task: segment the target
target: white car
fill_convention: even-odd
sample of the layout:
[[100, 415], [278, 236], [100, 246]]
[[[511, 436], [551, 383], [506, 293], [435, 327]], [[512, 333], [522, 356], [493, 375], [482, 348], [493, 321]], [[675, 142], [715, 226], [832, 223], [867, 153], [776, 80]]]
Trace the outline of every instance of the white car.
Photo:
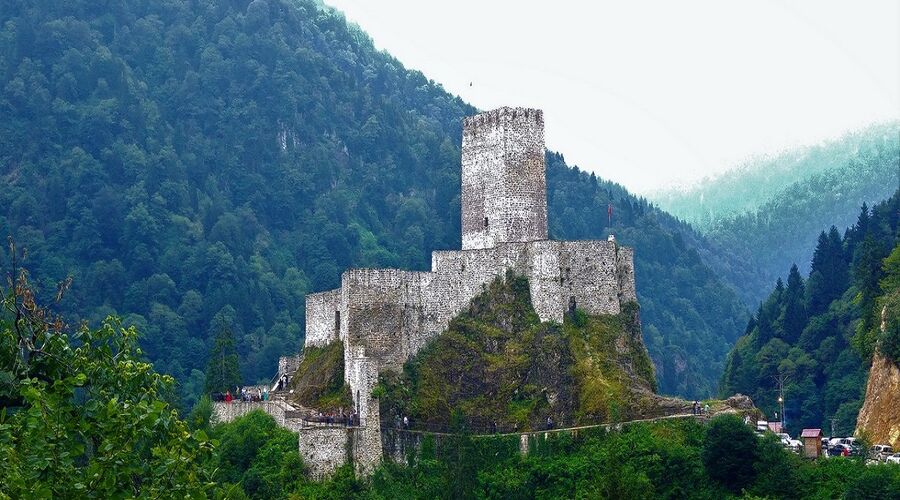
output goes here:
[[888, 463], [900, 464], [900, 453], [895, 453], [891, 455], [886, 457], [884, 461]]
[[888, 457], [894, 453], [892, 447], [889, 445], [882, 444], [878, 444], [871, 447], [869, 451], [869, 456], [876, 460], [884, 460]]

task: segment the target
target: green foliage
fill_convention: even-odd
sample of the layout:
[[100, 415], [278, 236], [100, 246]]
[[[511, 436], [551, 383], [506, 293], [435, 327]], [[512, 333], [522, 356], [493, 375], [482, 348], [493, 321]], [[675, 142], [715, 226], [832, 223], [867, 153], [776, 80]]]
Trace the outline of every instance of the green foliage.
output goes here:
[[900, 498], [900, 468], [883, 464], [867, 468], [856, 475], [845, 492], [843, 498], [848, 500], [879, 499], [893, 499]]
[[865, 323], [861, 322], [858, 329], [864, 332], [860, 336], [866, 339], [876, 338], [873, 343], [879, 352], [894, 363], [900, 366], [900, 244], [896, 244], [888, 257], [884, 259], [882, 267], [882, 278], [879, 283], [879, 287], [882, 292], [881, 296], [876, 298], [872, 313], [873, 317], [867, 333], [863, 330]]
[[732, 430], [741, 436], [740, 446], [750, 451], [741, 451], [723, 434], [717, 442], [724, 447], [722, 459], [742, 473], [743, 492], [726, 489], [710, 474], [704, 464], [714, 426], [721, 428], [721, 420], [707, 428], [702, 424], [690, 419], [646, 424], [630, 424], [620, 431], [584, 430], [576, 434], [550, 434], [533, 438], [526, 456], [519, 454], [517, 438], [500, 437], [484, 439], [465, 437], [441, 437], [439, 443], [424, 443], [421, 454], [413, 456], [408, 467], [389, 462], [379, 467], [369, 481], [356, 480], [347, 466], [326, 482], [300, 484], [291, 498], [502, 498], [506, 499], [559, 498], [735, 498], [735, 494], [745, 497], [784, 498], [894, 498], [900, 483], [897, 467], [888, 465], [867, 466], [861, 459], [835, 459], [805, 460], [784, 450], [773, 435], [761, 440], [738, 419]]
[[0, 498], [42, 498], [202, 497], [218, 495], [209, 463], [215, 449], [203, 429], [191, 431], [163, 398], [173, 383], [171, 377], [157, 374], [137, 346], [138, 333], [134, 327], [124, 327], [118, 318], [108, 317], [96, 330], [83, 325], [70, 337], [62, 321], [36, 305], [24, 272], [0, 302], [0, 373], [3, 379], [0, 414]]
[[873, 350], [880, 344], [890, 351], [895, 330], [897, 314], [888, 314], [889, 327], [884, 335], [880, 333], [880, 310], [887, 305], [890, 311], [897, 300], [890, 288], [896, 286], [891, 269], [895, 269], [886, 249], [897, 247], [900, 192], [871, 210], [864, 206], [856, 223], [841, 239], [834, 227], [827, 233], [821, 233], [812, 261], [812, 270], [805, 284], [795, 266], [790, 269], [787, 286], [778, 286], [761, 305], [729, 357], [720, 390], [723, 395], [739, 392], [750, 395], [756, 405], [771, 416], [778, 408], [777, 378], [785, 379], [785, 421], [792, 433], [806, 427], [831, 428], [831, 419], [835, 418], [835, 431], [841, 435], [852, 433], [864, 394], [868, 366]]
[[198, 399], [192, 408], [186, 420], [186, 422], [190, 428], [194, 430], [198, 429], [209, 430], [213, 412], [213, 404], [209, 395], [205, 395]]
[[[618, 420], [634, 412], [639, 394], [647, 394], [654, 386], [652, 364], [641, 341], [637, 304], [627, 304], [620, 315], [589, 316], [575, 310], [574, 321], [566, 320], [566, 324], [541, 323], [531, 304], [528, 279], [510, 274], [504, 278], [493, 281], [484, 292], [473, 299], [469, 308], [451, 322], [449, 328], [406, 364], [402, 374], [385, 374], [376, 390], [382, 405], [382, 416], [389, 418], [411, 417], [415, 424], [436, 430], [447, 430], [456, 426], [462, 431], [485, 433], [544, 428], [549, 416], [557, 425]], [[621, 345], [627, 348], [621, 352], [613, 346]]]
[[231, 391], [237, 393], [236, 388], [242, 385], [239, 367], [239, 361], [235, 346], [234, 338], [229, 328], [222, 327], [216, 337], [212, 352], [207, 363], [206, 374], [206, 393]]
[[[87, 0], [74, 0], [50, 4], [13, 0], [0, 9], [0, 136], [0, 233], [11, 233], [28, 248], [41, 293], [52, 294], [54, 283], [71, 274], [75, 280], [63, 307], [68, 316], [97, 323], [114, 312], [142, 331], [141, 346], [159, 370], [184, 382], [206, 366], [221, 325], [233, 332], [244, 382], [270, 378], [280, 355], [295, 351], [302, 340], [305, 293], [338, 286], [344, 268], [388, 266], [427, 270], [432, 249], [460, 248], [459, 173], [462, 117], [476, 110], [374, 46], [370, 38], [318, 1], [302, 0], [128, 2], [112, 8]], [[556, 238], [606, 238], [609, 232], [636, 249], [636, 265], [645, 331], [663, 391], [691, 396], [711, 394], [729, 347], [743, 327], [745, 312], [735, 295], [704, 263], [694, 248], [705, 254], [710, 245], [683, 224], [615, 185], [568, 166], [560, 154], [547, 154], [549, 228]], [[202, 392], [202, 384], [183, 384], [180, 394], [190, 403]], [[612, 228], [605, 225], [608, 203], [615, 207]]]
[[304, 467], [298, 451], [296, 434], [278, 426], [272, 417], [261, 411], [254, 411], [232, 422], [218, 425], [213, 428], [212, 434], [220, 443], [216, 457], [216, 480], [221, 483], [238, 483], [249, 498], [269, 499], [274, 498], [285, 498], [298, 484], [302, 484]]
[[757, 459], [758, 438], [739, 416], [733, 415], [724, 415], [716, 417], [710, 422], [702, 450], [702, 458], [705, 469], [710, 478], [717, 481], [734, 493], [738, 493], [743, 489], [752, 484], [756, 476], [754, 468], [754, 463]]
[[293, 398], [302, 406], [327, 410], [337, 410], [342, 407], [346, 409], [352, 407], [352, 398], [348, 387], [344, 382], [344, 354], [343, 343], [338, 341], [331, 343], [324, 347], [308, 347], [304, 349], [301, 362], [290, 383], [291, 387], [294, 391]]

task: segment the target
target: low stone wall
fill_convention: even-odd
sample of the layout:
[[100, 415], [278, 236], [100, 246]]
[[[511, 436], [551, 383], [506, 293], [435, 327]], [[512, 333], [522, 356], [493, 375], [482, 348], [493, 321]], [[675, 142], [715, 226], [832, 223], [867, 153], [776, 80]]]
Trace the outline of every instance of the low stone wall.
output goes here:
[[290, 405], [283, 401], [277, 400], [270, 401], [248, 402], [241, 401], [223, 402], [217, 402], [213, 403], [213, 420], [218, 423], [230, 422], [255, 410], [260, 410], [272, 416], [278, 425], [295, 431], [299, 425], [293, 423], [295, 419], [286, 419], [286, 412], [294, 410]]
[[348, 446], [351, 430], [343, 427], [330, 426], [332, 427], [310, 427], [299, 429], [299, 450], [310, 478], [317, 480], [322, 479], [330, 475], [338, 468], [348, 462]]

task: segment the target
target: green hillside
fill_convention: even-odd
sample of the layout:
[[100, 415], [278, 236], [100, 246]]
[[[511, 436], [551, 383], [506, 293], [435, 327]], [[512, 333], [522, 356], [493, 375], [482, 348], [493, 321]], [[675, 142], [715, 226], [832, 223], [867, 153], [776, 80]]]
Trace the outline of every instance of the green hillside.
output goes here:
[[791, 268], [786, 284], [780, 280], [747, 326], [747, 333], [736, 344], [722, 379], [721, 394], [741, 393], [750, 395], [756, 405], [771, 416], [778, 410], [778, 379], [783, 379], [786, 423], [792, 434], [805, 427], [831, 428], [833, 417], [836, 434], [851, 435], [865, 394], [865, 385], [874, 347], [881, 342], [884, 352], [898, 353], [896, 329], [892, 327], [884, 338], [877, 334], [882, 305], [896, 306], [896, 288], [900, 278], [900, 190], [893, 197], [870, 210], [865, 206], [854, 225], [841, 237], [835, 226], [819, 235], [808, 278], [804, 280], [796, 266]]
[[822, 145], [790, 151], [770, 159], [757, 161], [713, 180], [701, 183], [687, 191], [665, 193], [655, 198], [663, 208], [691, 223], [718, 247], [703, 253], [704, 259], [729, 282], [735, 285], [745, 302], [754, 308], [765, 297], [773, 282], [795, 262], [803, 273], [808, 273], [816, 236], [823, 226], [847, 227], [853, 223], [861, 203], [871, 204], [889, 197], [900, 184], [900, 122], [873, 126]]
[[[205, 362], [217, 334], [226, 329], [234, 335], [245, 382], [267, 379], [275, 371], [277, 356], [297, 351], [303, 339], [304, 294], [338, 286], [340, 273], [349, 266], [428, 268], [431, 250], [460, 247], [459, 186], [461, 120], [476, 110], [374, 46], [369, 38], [335, 13], [309, 0], [208, 1], [40, 2], [13, 0], [0, 9], [0, 228], [29, 251], [26, 263], [41, 295], [50, 297], [59, 281], [72, 276], [72, 287], [59, 307], [74, 321], [96, 322], [114, 312], [140, 328], [144, 353], [163, 371], [183, 382], [180, 392], [187, 401], [202, 390]], [[636, 247], [636, 273], [647, 345], [656, 365], [661, 391], [689, 396], [713, 393], [726, 353], [746, 322], [744, 309], [732, 290], [704, 263], [696, 249], [709, 244], [681, 223], [617, 186], [568, 166], [561, 155], [550, 153], [547, 166], [550, 232], [560, 238], [604, 238], [613, 230], [624, 244]], [[606, 227], [607, 204], [615, 205], [613, 228]]]

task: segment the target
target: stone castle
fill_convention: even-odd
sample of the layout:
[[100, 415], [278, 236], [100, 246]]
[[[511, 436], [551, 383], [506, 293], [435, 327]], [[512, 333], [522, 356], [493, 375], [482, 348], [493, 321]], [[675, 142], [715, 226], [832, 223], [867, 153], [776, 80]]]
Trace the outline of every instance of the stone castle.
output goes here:
[[506, 107], [465, 118], [463, 127], [461, 184], [462, 250], [434, 251], [430, 272], [418, 272], [389, 269], [349, 269], [343, 273], [339, 289], [307, 295], [305, 347], [320, 347], [336, 341], [344, 342], [345, 382], [349, 385], [360, 425], [354, 432], [340, 434], [331, 429], [300, 430], [300, 454], [313, 462], [346, 450], [343, 461], [351, 458], [359, 471], [365, 474], [378, 464], [382, 456], [381, 433], [378, 401], [370, 395], [381, 371], [398, 370], [430, 340], [446, 329], [449, 323], [490, 281], [511, 271], [528, 277], [533, 307], [543, 321], [562, 321], [566, 310], [576, 307], [590, 314], [617, 314], [624, 303], [636, 300], [632, 250], [610, 241], [556, 241], [548, 239], [543, 113], [539, 110]]

